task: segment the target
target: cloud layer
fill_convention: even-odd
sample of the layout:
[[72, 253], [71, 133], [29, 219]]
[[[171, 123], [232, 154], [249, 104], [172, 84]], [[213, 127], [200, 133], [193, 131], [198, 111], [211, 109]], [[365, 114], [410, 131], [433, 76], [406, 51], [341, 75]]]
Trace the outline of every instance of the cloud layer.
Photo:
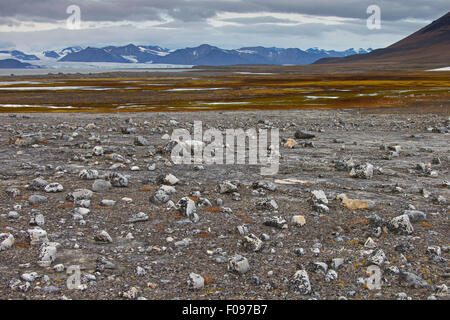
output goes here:
[[[431, 1], [407, 0], [388, 1], [378, 0], [345, 0], [335, 1], [313, 0], [111, 0], [0, 0], [0, 47], [12, 43], [19, 48], [38, 50], [46, 48], [59, 48], [70, 45], [91, 45], [139, 43], [144, 44], [156, 44], [172, 48], [197, 45], [207, 43], [227, 48], [235, 48], [254, 45], [307, 48], [316, 46], [327, 49], [344, 49], [350, 47], [381, 47], [391, 44], [446, 13], [449, 9], [448, 0], [435, 0]], [[372, 4], [380, 5], [381, 10], [382, 26], [381, 30], [370, 30], [366, 27], [367, 7]], [[65, 23], [68, 16], [66, 10], [69, 5], [78, 5], [81, 10], [81, 30], [68, 30]]]

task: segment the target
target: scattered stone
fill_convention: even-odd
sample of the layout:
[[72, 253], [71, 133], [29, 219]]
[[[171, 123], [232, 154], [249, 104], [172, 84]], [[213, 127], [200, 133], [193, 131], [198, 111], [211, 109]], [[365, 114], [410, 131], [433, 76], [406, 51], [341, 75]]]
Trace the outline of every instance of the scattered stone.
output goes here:
[[76, 189], [74, 192], [70, 193], [66, 196], [66, 200], [70, 201], [75, 202], [82, 200], [90, 200], [93, 194], [93, 193], [91, 190], [87, 189]]
[[147, 273], [147, 271], [143, 268], [139, 266], [137, 266], [136, 269], [136, 275], [141, 277], [146, 275]]
[[179, 179], [174, 176], [175, 175], [169, 174], [165, 176], [163, 180], [165, 184], [166, 183], [170, 185], [174, 185], [178, 183], [179, 181]]
[[369, 163], [367, 163], [363, 164], [357, 165], [351, 169], [350, 173], [349, 173], [351, 177], [363, 179], [372, 179], [373, 175], [373, 165]]
[[412, 273], [408, 272], [400, 272], [399, 275], [399, 280], [402, 285], [413, 288], [420, 288], [429, 287], [429, 285], [425, 280], [418, 276]]
[[51, 193], [62, 192], [64, 189], [62, 185], [58, 183], [50, 183], [44, 187], [44, 191], [48, 193]]
[[20, 189], [12, 187], [8, 187], [6, 190], [6, 192], [10, 197], [15, 198], [16, 198], [21, 195], [21, 193]]
[[32, 205], [38, 204], [42, 204], [48, 202], [48, 198], [46, 196], [38, 195], [31, 195], [28, 199], [29, 203]]
[[14, 211], [9, 211], [7, 217], [10, 219], [18, 219], [20, 216], [18, 212]]
[[103, 155], [104, 154], [104, 150], [102, 146], [95, 146], [92, 151], [94, 155], [99, 156]]
[[278, 208], [278, 205], [276, 201], [272, 199], [264, 199], [256, 202], [255, 205], [258, 210], [270, 210], [270, 211], [279, 209]]
[[116, 203], [116, 201], [107, 199], [103, 199], [100, 203], [101, 206], [105, 206], [110, 207], [114, 206]]
[[112, 243], [113, 241], [113, 240], [109, 234], [104, 230], [102, 230], [102, 231], [98, 233], [94, 236], [94, 240], [99, 241], [97, 242]]
[[414, 229], [411, 223], [407, 214], [404, 214], [399, 216], [392, 219], [389, 223], [389, 227], [395, 232], [402, 234], [412, 234], [414, 230]]
[[237, 192], [239, 186], [230, 181], [224, 181], [218, 185], [218, 192], [221, 194]]
[[244, 247], [248, 249], [247, 250], [255, 252], [257, 252], [261, 250], [263, 246], [263, 241], [259, 239], [256, 235], [252, 234], [251, 234], [247, 236], [244, 236], [243, 243]]
[[250, 266], [248, 260], [244, 257], [238, 254], [237, 254], [228, 260], [228, 270], [234, 272], [241, 274], [244, 274], [250, 270]]
[[338, 270], [340, 267], [344, 265], [345, 261], [345, 259], [343, 258], [334, 258], [331, 260], [331, 264], [330, 264], [332, 269], [334, 270]]
[[347, 198], [343, 199], [342, 198], [341, 204], [345, 206], [346, 208], [350, 210], [369, 209], [373, 208], [375, 205], [373, 201], [367, 200], [355, 200]]
[[306, 221], [304, 216], [300, 215], [296, 215], [291, 218], [291, 223], [295, 224], [293, 225], [304, 226], [306, 223]]
[[32, 216], [29, 223], [32, 226], [37, 226], [41, 227], [44, 226], [45, 222], [45, 216], [43, 214], [37, 213]]
[[148, 221], [149, 219], [148, 215], [143, 212], [138, 212], [140, 213], [133, 214], [128, 220], [129, 223], [141, 222]]
[[112, 186], [117, 187], [127, 187], [128, 185], [128, 180], [125, 176], [121, 174], [116, 172], [109, 173], [108, 178], [108, 179], [111, 183]]
[[313, 190], [311, 193], [311, 198], [314, 204], [328, 204], [328, 200], [323, 190]]
[[338, 275], [336, 271], [334, 270], [328, 270], [328, 271], [325, 277], [325, 281], [328, 282], [333, 282], [337, 280], [338, 279]]
[[154, 195], [150, 197], [150, 202], [154, 204], [159, 205], [166, 203], [170, 200], [170, 196], [167, 194], [161, 189], [160, 189], [156, 191]]
[[406, 210], [405, 209], [404, 214], [408, 215], [410, 222], [413, 223], [425, 221], [427, 220], [426, 214], [424, 212], [416, 210]]
[[386, 261], [386, 257], [384, 252], [382, 249], [378, 249], [375, 254], [368, 259], [369, 264], [372, 264], [380, 266]]
[[27, 230], [28, 233], [30, 238], [30, 245], [33, 246], [40, 245], [48, 242], [47, 232], [44, 230], [38, 227], [35, 227], [37, 228]]
[[368, 239], [367, 237], [366, 243], [365, 241], [364, 247], [371, 249], [373, 249], [377, 247], [376, 243], [374, 241], [370, 236]]
[[189, 275], [188, 282], [188, 286], [190, 289], [197, 290], [203, 289], [205, 282], [204, 278], [200, 275], [195, 273], [190, 273]]
[[79, 173], [79, 177], [84, 180], [93, 180], [98, 178], [99, 174], [97, 170], [91, 169], [84, 169]]
[[127, 299], [134, 300], [138, 297], [139, 293], [139, 291], [136, 287], [132, 287], [127, 291], [122, 293], [122, 297]]
[[293, 148], [295, 144], [295, 140], [291, 138], [290, 138], [284, 143], [284, 147], [289, 148]]
[[198, 222], [199, 218], [196, 212], [196, 207], [195, 202], [188, 197], [184, 197], [178, 201], [176, 205], [176, 206], [181, 213], [183, 215], [187, 217], [193, 221], [194, 222]]
[[315, 134], [311, 132], [307, 131], [303, 131], [299, 130], [300, 131], [296, 131], [294, 135], [296, 139], [311, 139], [315, 137]]
[[134, 139], [134, 144], [137, 146], [148, 146], [150, 145], [149, 141], [144, 138], [145, 137], [140, 136], [136, 136]]
[[180, 248], [186, 247], [190, 245], [192, 241], [190, 238], [185, 238], [182, 240], [178, 241], [174, 243], [175, 247]]
[[0, 233], [0, 252], [11, 248], [15, 243], [15, 239], [13, 235], [9, 233]]
[[281, 229], [287, 229], [288, 227], [287, 221], [285, 220], [280, 216], [275, 216], [269, 218], [264, 221], [264, 225]]
[[57, 250], [56, 245], [53, 245], [53, 243], [45, 243], [41, 245], [38, 264], [42, 267], [48, 267], [55, 261], [56, 257]]
[[47, 181], [39, 177], [33, 180], [28, 188], [30, 190], [38, 191], [43, 190], [44, 190], [44, 188], [48, 183]]
[[36, 280], [38, 277], [38, 276], [37, 272], [32, 272], [30, 273], [24, 273], [21, 275], [21, 279], [24, 281], [28, 282], [32, 282]]
[[297, 270], [290, 282], [290, 286], [291, 290], [292, 291], [298, 294], [305, 295], [306, 295], [310, 294], [312, 290], [308, 274], [306, 270]]
[[263, 189], [271, 191], [275, 191], [277, 189], [277, 185], [271, 182], [263, 181], [257, 181], [252, 184], [252, 187], [255, 189]]

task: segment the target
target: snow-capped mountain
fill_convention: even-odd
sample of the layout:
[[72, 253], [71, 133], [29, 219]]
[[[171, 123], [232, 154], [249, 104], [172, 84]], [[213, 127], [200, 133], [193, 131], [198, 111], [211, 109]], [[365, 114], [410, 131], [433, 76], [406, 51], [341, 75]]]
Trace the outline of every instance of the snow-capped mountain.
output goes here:
[[162, 64], [175, 65], [203, 65], [220, 66], [246, 64], [297, 65], [303, 65], [312, 63], [322, 58], [339, 57], [370, 52], [372, 50], [356, 49], [349, 49], [344, 51], [326, 50], [315, 48], [303, 50], [297, 48], [255, 47], [245, 47], [238, 49], [224, 49], [206, 44], [196, 47], [172, 50], [156, 46], [129, 44], [125, 46], [107, 46], [102, 48], [73, 46], [59, 50], [51, 50], [33, 54], [27, 54], [18, 50], [0, 51], [0, 59], [16, 59], [20, 61], [35, 61], [41, 67], [56, 66], [61, 63], [67, 64], [71, 62], [88, 63]]

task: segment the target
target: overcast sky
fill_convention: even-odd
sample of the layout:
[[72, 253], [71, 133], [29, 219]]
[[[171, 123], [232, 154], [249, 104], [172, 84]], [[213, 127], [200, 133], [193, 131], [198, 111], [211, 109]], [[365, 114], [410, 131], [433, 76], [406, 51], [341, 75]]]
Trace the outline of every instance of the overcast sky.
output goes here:
[[[378, 48], [387, 46], [414, 32], [450, 11], [449, 0], [342, 0], [336, 1], [318, 0], [103, 0], [0, 0], [0, 48], [15, 47], [22, 50], [35, 51], [46, 49], [58, 49], [74, 45], [88, 46], [125, 45], [129, 43], [148, 45], [158, 45], [172, 49], [197, 46], [206, 43], [228, 49], [259, 45], [269, 47], [273, 46], [285, 48], [292, 47], [304, 49], [312, 47], [341, 50], [353, 47], [358, 48]], [[369, 30], [366, 25], [368, 5], [377, 4], [381, 10], [381, 29]], [[67, 20], [70, 15], [66, 12], [69, 5], [78, 5], [81, 10], [81, 29], [73, 30], [67, 28]]]

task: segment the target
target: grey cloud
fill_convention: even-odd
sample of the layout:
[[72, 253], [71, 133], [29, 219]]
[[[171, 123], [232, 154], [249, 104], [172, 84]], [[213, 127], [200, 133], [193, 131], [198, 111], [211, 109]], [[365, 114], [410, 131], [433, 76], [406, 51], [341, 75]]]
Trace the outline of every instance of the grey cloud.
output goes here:
[[297, 23], [298, 22], [292, 20], [286, 19], [282, 19], [271, 16], [259, 16], [261, 17], [240, 18], [234, 18], [222, 19], [222, 21], [248, 25], [249, 24], [272, 24], [276, 23], [293, 24]]
[[334, 16], [361, 19], [367, 17], [366, 10], [369, 5], [376, 4], [381, 7], [383, 20], [393, 21], [407, 18], [432, 19], [439, 17], [449, 10], [448, 0], [399, 0], [395, 1], [377, 0], [342, 0], [338, 1], [322, 0], [237, 0], [233, 1], [225, 0], [125, 0], [37, 0], [1, 0], [0, 7], [0, 17], [20, 17], [24, 19], [43, 19], [48, 21], [65, 19], [67, 17], [66, 8], [73, 3], [81, 7], [83, 17], [88, 20], [98, 21], [102, 20], [111, 21], [129, 20], [133, 21], [152, 20], [159, 20], [160, 16], [166, 14], [181, 21], [203, 21], [214, 16], [219, 12], [251, 13], [260, 12], [299, 13], [322, 16]]

